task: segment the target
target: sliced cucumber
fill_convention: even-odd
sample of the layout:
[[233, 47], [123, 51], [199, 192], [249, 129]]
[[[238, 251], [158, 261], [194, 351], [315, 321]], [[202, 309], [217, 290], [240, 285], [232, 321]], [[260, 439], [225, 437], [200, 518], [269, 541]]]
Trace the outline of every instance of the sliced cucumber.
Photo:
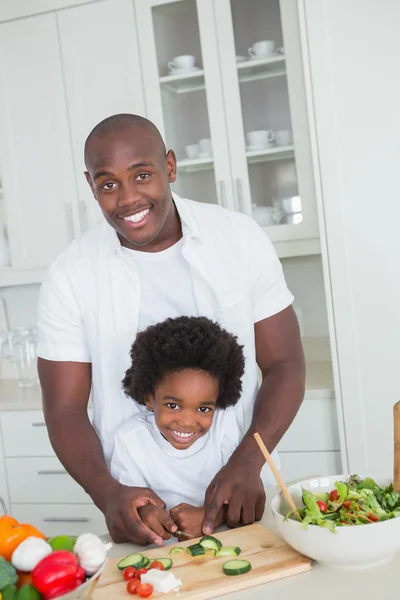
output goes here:
[[207, 556], [211, 556], [215, 557], [216, 555], [216, 550], [209, 548], [205, 548], [205, 555]]
[[129, 555], [122, 559], [118, 562], [117, 566], [119, 570], [124, 570], [127, 566], [132, 566], [138, 569], [142, 568], [144, 561], [145, 563], [145, 558], [142, 554], [138, 553], [137, 554], [133, 554]]
[[200, 540], [200, 544], [205, 548], [209, 548], [217, 551], [222, 547], [222, 543], [216, 538], [212, 536], [203, 536]]
[[204, 555], [205, 553], [205, 548], [199, 543], [187, 547], [187, 550], [191, 556], [197, 556]]
[[176, 554], [174, 553], [179, 554], [177, 553], [181, 554], [185, 552], [185, 550], [184, 548], [175, 546], [175, 547], [172, 548], [169, 553], [171, 555]]
[[145, 556], [143, 556], [143, 562], [140, 567], [141, 568], [147, 568], [149, 566], [150, 562], [151, 562], [149, 558]]
[[249, 572], [252, 568], [250, 562], [243, 560], [231, 560], [224, 563], [222, 567], [223, 571], [225, 575], [234, 576], [244, 574]]
[[163, 564], [164, 568], [164, 570], [170, 570], [173, 565], [173, 560], [167, 557], [163, 557], [165, 558], [160, 558], [154, 559]]
[[238, 547], [230, 546], [223, 546], [217, 551], [216, 556], [218, 557], [239, 556], [242, 550]]

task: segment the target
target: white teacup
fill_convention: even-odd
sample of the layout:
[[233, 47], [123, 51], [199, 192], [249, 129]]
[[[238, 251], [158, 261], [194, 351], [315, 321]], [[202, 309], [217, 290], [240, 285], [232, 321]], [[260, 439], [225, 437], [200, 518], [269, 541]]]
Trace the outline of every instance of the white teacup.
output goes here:
[[170, 70], [183, 69], [190, 69], [194, 67], [196, 58], [192, 55], [181, 55], [173, 58], [173, 60], [168, 62], [168, 67]]
[[278, 146], [287, 146], [292, 144], [293, 142], [293, 138], [292, 131], [290, 130], [279, 130], [275, 132], [275, 141]]
[[274, 139], [274, 134], [272, 130], [254, 130], [256, 131], [251, 131], [246, 134], [249, 145], [252, 146], [261, 148], [269, 145]]
[[276, 208], [269, 206], [257, 206], [256, 204], [252, 204], [252, 215], [254, 219], [260, 226], [264, 227], [273, 225], [275, 222]]
[[271, 40], [264, 40], [254, 43], [248, 50], [249, 56], [260, 58], [270, 56], [274, 54], [275, 50], [275, 42]]
[[198, 146], [201, 154], [206, 155], [211, 155], [212, 153], [212, 143], [210, 138], [199, 139]]
[[194, 159], [198, 157], [199, 152], [199, 148], [197, 144], [192, 144], [185, 146], [185, 148], [186, 154], [189, 159]]

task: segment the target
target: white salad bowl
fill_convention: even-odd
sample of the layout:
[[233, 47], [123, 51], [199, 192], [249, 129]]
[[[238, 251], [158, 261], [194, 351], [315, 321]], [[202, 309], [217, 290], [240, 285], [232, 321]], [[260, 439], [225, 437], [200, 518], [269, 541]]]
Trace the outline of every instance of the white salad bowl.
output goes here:
[[[290, 510], [286, 500], [281, 494], [277, 494], [272, 501], [271, 506], [275, 523], [282, 538], [297, 551], [325, 566], [348, 570], [363, 569], [382, 564], [391, 560], [400, 549], [400, 517], [395, 518], [384, 521], [362, 525], [337, 527], [334, 534], [328, 529], [315, 525], [308, 525], [307, 529], [302, 528], [302, 524], [292, 519], [285, 521], [285, 517]], [[299, 482], [289, 487], [290, 492], [297, 507], [304, 507], [302, 500], [302, 487], [314, 493], [330, 492], [335, 486], [335, 482], [340, 481], [346, 482], [350, 478], [346, 475], [337, 475], [317, 478]], [[377, 484], [384, 488], [392, 482], [388, 479], [374, 478]]]

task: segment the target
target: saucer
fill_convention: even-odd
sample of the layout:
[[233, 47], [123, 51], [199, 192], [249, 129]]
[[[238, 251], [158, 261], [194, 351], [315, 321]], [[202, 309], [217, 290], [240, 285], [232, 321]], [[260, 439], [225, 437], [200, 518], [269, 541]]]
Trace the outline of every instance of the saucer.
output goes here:
[[272, 142], [267, 144], [261, 145], [246, 145], [246, 151], [248, 152], [261, 151], [273, 148], [275, 146], [274, 142]]
[[198, 152], [197, 158], [201, 159], [212, 158], [212, 154], [208, 152], [200, 152], [199, 154]]
[[249, 58], [251, 60], [263, 60], [275, 57], [276, 55], [276, 53], [274, 52], [269, 54], [263, 55], [259, 55], [253, 56], [255, 55], [250, 55]]
[[193, 73], [200, 70], [200, 67], [194, 66], [195, 67], [185, 68], [179, 68], [169, 69], [169, 75], [176, 75]]
[[249, 59], [245, 56], [239, 55], [236, 56], [236, 62], [238, 63], [245, 62]]

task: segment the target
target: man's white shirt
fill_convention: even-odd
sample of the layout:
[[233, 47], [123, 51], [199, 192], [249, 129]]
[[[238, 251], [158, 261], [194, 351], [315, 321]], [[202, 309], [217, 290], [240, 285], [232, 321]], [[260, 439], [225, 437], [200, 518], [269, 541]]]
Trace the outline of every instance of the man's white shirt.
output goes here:
[[[53, 361], [91, 362], [92, 368], [92, 388], [93, 424], [101, 442], [106, 460], [110, 463], [116, 431], [135, 415], [146, 410], [124, 395], [121, 385], [126, 369], [130, 366], [130, 348], [140, 327], [173, 316], [195, 312], [195, 316], [206, 316], [237, 336], [239, 343], [244, 346], [245, 366], [241, 399], [233, 409], [241, 438], [250, 425], [254, 401], [258, 388], [258, 373], [255, 353], [254, 324], [280, 312], [293, 303], [293, 297], [287, 287], [280, 262], [271, 242], [255, 221], [248, 216], [213, 205], [183, 199], [174, 194], [173, 198], [181, 220], [183, 237], [178, 245], [167, 250], [163, 283], [168, 296], [168, 310], [161, 288], [153, 278], [146, 280], [146, 262], [153, 263], [140, 253], [123, 248], [114, 229], [105, 221], [75, 241], [52, 264], [41, 287], [39, 306], [39, 357]], [[180, 284], [168, 279], [169, 270], [186, 280]], [[157, 257], [154, 264], [162, 262]]]

